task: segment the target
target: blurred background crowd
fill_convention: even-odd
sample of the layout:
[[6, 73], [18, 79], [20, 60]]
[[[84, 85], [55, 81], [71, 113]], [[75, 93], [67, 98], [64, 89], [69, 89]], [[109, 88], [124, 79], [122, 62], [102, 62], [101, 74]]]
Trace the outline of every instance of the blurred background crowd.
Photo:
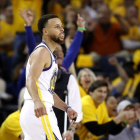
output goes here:
[[[58, 50], [58, 61], [64, 57], [69, 49], [69, 47], [75, 36], [77, 29], [77, 12], [85, 21], [85, 26], [86, 30], [83, 34], [82, 42], [78, 51], [76, 58], [70, 71], [75, 77], [77, 80], [79, 87], [81, 98], [86, 95], [91, 84], [97, 80], [107, 82], [109, 91], [108, 92], [109, 97], [106, 100], [109, 116], [116, 116], [118, 103], [122, 101], [130, 101], [129, 104], [124, 104], [124, 108], [131, 104], [135, 110], [140, 107], [140, 0], [1, 0], [0, 3], [0, 126], [7, 116], [18, 109], [18, 102], [19, 94], [23, 86], [21, 78], [23, 72], [29, 55], [26, 37], [26, 31], [24, 27], [25, 22], [19, 13], [19, 9], [23, 9], [24, 7], [33, 14], [34, 18], [32, 22], [32, 29], [35, 39], [36, 45], [42, 41], [41, 36], [38, 31], [37, 26], [38, 19], [43, 15], [49, 13], [58, 15], [62, 22], [65, 30], [65, 42], [62, 46], [64, 55]], [[139, 129], [140, 127], [139, 121], [135, 122], [135, 127]], [[90, 139], [90, 133], [88, 139]]]

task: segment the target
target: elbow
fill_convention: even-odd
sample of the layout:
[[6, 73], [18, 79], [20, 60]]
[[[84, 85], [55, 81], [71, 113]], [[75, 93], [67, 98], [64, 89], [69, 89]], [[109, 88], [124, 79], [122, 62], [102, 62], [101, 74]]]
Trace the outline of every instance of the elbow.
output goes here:
[[30, 84], [29, 83], [29, 79], [26, 80], [26, 85], [25, 85], [27, 88], [27, 90]]
[[28, 77], [26, 81], [26, 86], [28, 90], [29, 88], [29, 86], [30, 88], [32, 84], [36, 83], [34, 79], [30, 77]]

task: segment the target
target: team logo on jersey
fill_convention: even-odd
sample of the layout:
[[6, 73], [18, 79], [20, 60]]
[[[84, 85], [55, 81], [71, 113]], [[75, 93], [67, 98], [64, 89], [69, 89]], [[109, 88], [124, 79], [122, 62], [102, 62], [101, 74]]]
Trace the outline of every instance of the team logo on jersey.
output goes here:
[[51, 78], [49, 91], [50, 93], [51, 91], [52, 95], [55, 88], [55, 84], [57, 79], [57, 70], [56, 68], [53, 72], [52, 78]]

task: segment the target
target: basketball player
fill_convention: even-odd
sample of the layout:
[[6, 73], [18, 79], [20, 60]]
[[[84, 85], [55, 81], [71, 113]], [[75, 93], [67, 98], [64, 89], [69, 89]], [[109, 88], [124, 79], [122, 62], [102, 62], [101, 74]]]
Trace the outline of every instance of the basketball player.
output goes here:
[[58, 68], [56, 63], [56, 59], [52, 52], [55, 50], [56, 45], [63, 43], [64, 39], [64, 30], [62, 26], [62, 24], [60, 20], [56, 15], [49, 14], [41, 17], [38, 22], [38, 27], [39, 31], [42, 35], [42, 39], [43, 41], [38, 45], [30, 56], [27, 63], [26, 70], [26, 87], [27, 87], [25, 91], [25, 102], [21, 112], [20, 121], [21, 126], [24, 134], [25, 136], [25, 140], [47, 140], [45, 139], [52, 140], [62, 140], [57, 123], [57, 121], [54, 113], [52, 107], [53, 105], [58, 108], [64, 111], [66, 111], [69, 118], [71, 120], [77, 117], [77, 113], [69, 106], [64, 103], [54, 92], [54, 88], [57, 76], [57, 72]]

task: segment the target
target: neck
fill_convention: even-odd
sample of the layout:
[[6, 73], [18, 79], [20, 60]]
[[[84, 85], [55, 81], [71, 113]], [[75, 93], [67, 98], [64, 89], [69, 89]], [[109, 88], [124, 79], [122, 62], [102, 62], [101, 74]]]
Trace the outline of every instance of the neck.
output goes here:
[[10, 20], [9, 21], [6, 17], [6, 21], [5, 19], [6, 23], [10, 24], [14, 23]]
[[93, 99], [94, 105], [95, 103], [96, 108], [98, 108], [99, 104]]
[[51, 38], [46, 37], [42, 37], [42, 41], [44, 41], [45, 42], [52, 52], [54, 52], [54, 51], [56, 47], [57, 45], [58, 47], [58, 44], [50, 39]]
[[95, 102], [94, 103], [96, 107], [97, 109], [99, 105], [99, 104]]

